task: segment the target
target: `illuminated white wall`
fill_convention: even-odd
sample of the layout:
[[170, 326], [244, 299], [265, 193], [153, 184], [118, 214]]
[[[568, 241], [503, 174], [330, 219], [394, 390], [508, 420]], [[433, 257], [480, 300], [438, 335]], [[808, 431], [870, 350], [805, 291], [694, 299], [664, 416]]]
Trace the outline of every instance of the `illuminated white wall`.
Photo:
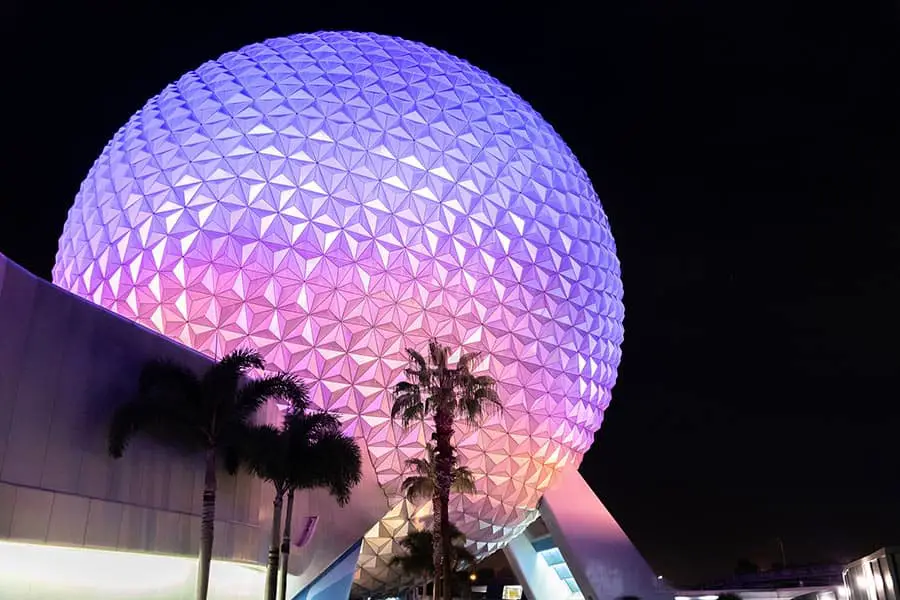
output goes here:
[[[69, 600], [189, 600], [195, 597], [196, 559], [189, 557], [147, 554], [8, 542], [0, 542], [0, 598], [14, 598], [18, 600], [45, 600], [49, 598], [65, 598]], [[264, 569], [260, 566], [221, 561], [214, 561], [211, 568], [210, 598], [235, 600], [258, 599], [264, 586]]]

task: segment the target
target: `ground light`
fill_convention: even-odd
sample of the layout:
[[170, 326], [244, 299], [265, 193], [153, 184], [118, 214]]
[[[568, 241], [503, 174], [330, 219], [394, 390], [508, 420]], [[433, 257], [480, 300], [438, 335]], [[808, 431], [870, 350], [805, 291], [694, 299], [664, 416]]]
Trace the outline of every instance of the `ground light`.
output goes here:
[[[195, 584], [197, 563], [196, 557], [104, 550], [1, 541], [0, 546], [0, 589], [14, 597], [24, 600], [32, 598], [65, 597], [69, 600], [101, 600], [105, 599], [138, 600], [159, 600], [192, 596]], [[214, 560], [211, 566], [210, 598], [220, 597], [257, 599], [263, 588], [265, 569], [256, 565]]]

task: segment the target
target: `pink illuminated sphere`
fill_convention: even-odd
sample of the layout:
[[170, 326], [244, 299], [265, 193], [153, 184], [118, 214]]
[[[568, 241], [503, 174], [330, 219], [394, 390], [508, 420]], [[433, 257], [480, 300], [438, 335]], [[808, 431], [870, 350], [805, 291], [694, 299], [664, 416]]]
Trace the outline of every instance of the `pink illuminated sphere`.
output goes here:
[[273, 39], [226, 54], [186, 74], [146, 103], [113, 137], [84, 179], [62, 234], [53, 279], [60, 286], [202, 352], [218, 356], [243, 345], [259, 348], [271, 367], [294, 372], [310, 384], [315, 405], [341, 414], [349, 431], [362, 439], [380, 483], [395, 501], [406, 458], [420, 455], [428, 433], [417, 427], [407, 432], [390, 422], [390, 387], [402, 377], [407, 346], [423, 350], [432, 335], [451, 347], [484, 352], [480, 369], [497, 379], [505, 410], [473, 431], [461, 427], [456, 436], [462, 460], [476, 474], [478, 493], [452, 499], [453, 518], [481, 553], [498, 548], [532, 519], [542, 491], [560, 466], [579, 463], [601, 423], [620, 360], [623, 312], [620, 270], [609, 225], [587, 175], [559, 136], [528, 104], [488, 74], [453, 56], [417, 43], [370, 33], [328, 32]]

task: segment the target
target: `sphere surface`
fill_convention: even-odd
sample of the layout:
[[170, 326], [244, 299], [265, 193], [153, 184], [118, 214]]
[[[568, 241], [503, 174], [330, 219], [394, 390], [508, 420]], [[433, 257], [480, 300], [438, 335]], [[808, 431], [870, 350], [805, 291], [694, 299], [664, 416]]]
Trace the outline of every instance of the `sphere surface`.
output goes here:
[[455, 348], [484, 352], [479, 369], [496, 377], [505, 410], [471, 431], [462, 426], [456, 437], [462, 460], [476, 475], [479, 493], [452, 499], [453, 519], [482, 553], [497, 548], [524, 526], [556, 469], [580, 461], [601, 423], [620, 358], [623, 311], [619, 265], [608, 223], [586, 174], [564, 142], [528, 104], [486, 73], [453, 56], [417, 43], [379, 35], [347, 32], [324, 32], [269, 40], [225, 55], [190, 72], [149, 101], [111, 140], [84, 180], [65, 225], [53, 277], [56, 284], [209, 355], [220, 355], [248, 343], [261, 351], [271, 367], [296, 373], [310, 384], [315, 405], [340, 413], [349, 431], [364, 440], [381, 485], [395, 499], [407, 457], [420, 455], [428, 433], [420, 427], [406, 432], [390, 421], [390, 387], [403, 377], [406, 347], [424, 350], [431, 336]]

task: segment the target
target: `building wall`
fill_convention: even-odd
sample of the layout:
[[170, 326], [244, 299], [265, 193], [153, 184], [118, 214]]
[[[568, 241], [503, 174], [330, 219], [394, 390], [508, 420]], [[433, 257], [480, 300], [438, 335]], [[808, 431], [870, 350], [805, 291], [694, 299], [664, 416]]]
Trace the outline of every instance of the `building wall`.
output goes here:
[[[165, 356], [200, 369], [209, 363], [206, 358], [78, 298], [26, 272], [0, 255], [0, 540], [193, 555], [199, 548], [199, 514], [203, 474], [199, 457], [183, 455], [139, 437], [119, 461], [109, 459], [106, 449], [107, 423], [113, 408], [133, 392], [137, 374], [145, 360]], [[218, 558], [256, 562], [261, 559], [260, 518], [262, 484], [245, 473], [233, 478], [223, 473], [220, 480], [214, 554]]]

